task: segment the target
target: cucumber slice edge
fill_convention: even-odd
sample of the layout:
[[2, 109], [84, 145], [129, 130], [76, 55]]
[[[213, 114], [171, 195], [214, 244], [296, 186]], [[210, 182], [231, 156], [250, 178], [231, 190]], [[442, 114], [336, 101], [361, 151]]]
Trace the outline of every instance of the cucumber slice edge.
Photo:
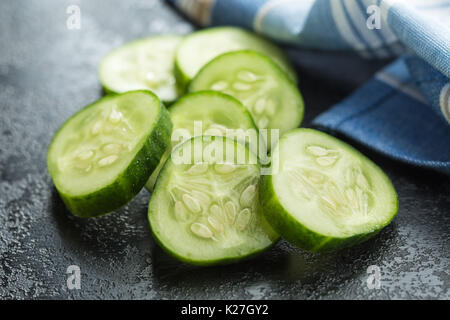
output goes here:
[[[245, 55], [253, 56], [264, 61], [266, 63], [276, 72], [277, 76], [281, 78], [289, 88], [290, 93], [294, 94], [298, 104], [296, 107], [296, 113], [295, 125], [290, 126], [289, 129], [299, 127], [303, 121], [305, 109], [305, 105], [303, 97], [301, 93], [298, 89], [297, 84], [291, 80], [286, 72], [272, 59], [268, 56], [260, 52], [252, 50], [245, 49], [243, 50], [238, 50], [226, 52], [217, 56], [204, 65], [201, 68], [190, 82], [187, 88], [187, 92], [191, 93], [197, 91], [195, 87], [197, 85], [196, 80], [202, 78], [204, 73], [207, 73], [210, 66], [214, 67], [216, 64], [220, 64], [222, 59], [227, 59], [234, 56]], [[286, 130], [279, 128], [281, 137]], [[203, 91], [206, 89], [199, 89]], [[268, 147], [270, 150], [270, 145]]]
[[[108, 77], [106, 74], [109, 73], [105, 71], [105, 66], [109, 61], [109, 59], [113, 57], [118, 53], [123, 50], [128, 50], [134, 47], [138, 47], [146, 42], [154, 40], [159, 41], [157, 40], [173, 39], [174, 41], [178, 41], [178, 46], [185, 36], [186, 35], [177, 34], [174, 33], [170, 34], [157, 34], [132, 40], [132, 41], [124, 43], [116, 47], [111, 50], [101, 58], [100, 62], [97, 68], [97, 74], [103, 89], [106, 94], [120, 94], [125, 92], [117, 91], [109, 86], [107, 79]], [[178, 96], [180, 96], [185, 92], [183, 88], [177, 80], [175, 86]], [[160, 98], [164, 103], [171, 103], [176, 100]], [[131, 91], [145, 90], [153, 92], [156, 94], [151, 88], [132, 90]], [[173, 71], [176, 80], [177, 77], [175, 74], [177, 71], [174, 65]], [[174, 55], [175, 58], [176, 49]]]
[[[47, 165], [47, 169], [61, 198], [68, 209], [76, 216], [83, 218], [89, 218], [101, 216], [115, 211], [124, 206], [135, 197], [142, 188], [151, 172], [159, 162], [160, 157], [165, 149], [165, 145], [170, 144], [170, 135], [172, 126], [168, 112], [164, 106], [153, 92], [146, 90], [137, 90], [119, 94], [105, 96], [79, 110], [64, 122], [57, 130], [52, 138], [48, 148], [46, 159]], [[151, 128], [135, 146], [136, 153], [131, 157], [124, 169], [120, 171], [110, 183], [82, 194], [76, 194], [72, 195], [64, 190], [54, 178], [55, 174], [61, 174], [56, 172], [53, 151], [54, 142], [57, 138], [59, 134], [68, 123], [72, 119], [94, 107], [99, 103], [103, 103], [116, 98], [122, 95], [129, 95], [135, 93], [143, 93], [150, 96], [158, 102], [159, 108]], [[149, 151], [153, 148], [153, 152]]]
[[[238, 111], [242, 113], [242, 115], [246, 117], [246, 129], [254, 129], [259, 136], [258, 129], [249, 111], [244, 107], [240, 101], [235, 98], [231, 96], [217, 91], [208, 90], [204, 90], [200, 91], [189, 93], [183, 96], [175, 102], [168, 108], [173, 124], [173, 129], [176, 130], [177, 122], [174, 116], [176, 116], [177, 110], [181, 110], [186, 107], [185, 103], [192, 99], [204, 97], [205, 98], [209, 97], [223, 99], [224, 101], [231, 102], [234, 108], [238, 108]], [[151, 192], [153, 191], [155, 182], [160, 168], [162, 167], [163, 163], [161, 163], [149, 179], [146, 185], [146, 189]], [[223, 123], [217, 123], [222, 126], [226, 125]], [[256, 147], [257, 149], [259, 145], [259, 140]], [[193, 119], [193, 121], [200, 120], [198, 119]], [[233, 115], [236, 115], [236, 112], [233, 112]], [[196, 108], [193, 105], [192, 108]]]
[[[184, 42], [190, 41], [192, 36], [204, 35], [208, 33], [227, 31], [242, 33], [262, 41], [266, 45], [270, 46], [272, 50], [276, 51], [277, 62], [274, 62], [287, 74], [289, 79], [295, 83], [299, 82], [298, 81], [297, 75], [293, 66], [282, 50], [278, 47], [276, 43], [272, 43], [271, 40], [258, 33], [255, 33], [249, 30], [230, 25], [228, 26], [217, 26], [199, 30], [189, 35], [182, 39], [177, 49], [179, 49], [183, 46]], [[175, 57], [175, 72], [177, 79], [182, 86], [182, 88], [186, 88], [191, 80], [197, 75], [195, 73], [191, 76], [184, 72], [181, 66], [181, 50], [178, 50]], [[197, 71], [197, 73], [206, 64], [219, 55], [233, 51], [246, 50], [253, 50], [250, 48], [240, 48], [236, 50], [230, 50], [220, 53], [204, 63]], [[261, 52], [253, 47], [254, 51]], [[266, 53], [262, 52], [260, 53], [264, 54]]]
[[303, 249], [312, 252], [320, 252], [337, 250], [359, 244], [373, 237], [392, 222], [398, 212], [399, 204], [398, 195], [392, 183], [385, 173], [372, 161], [350, 145], [332, 136], [317, 130], [306, 128], [298, 128], [290, 131], [283, 136], [276, 147], [285, 139], [300, 132], [311, 132], [324, 135], [328, 139], [333, 139], [358, 155], [369, 161], [373, 168], [375, 169], [391, 192], [391, 211], [384, 216], [388, 218], [382, 221], [384, 223], [377, 224], [372, 228], [361, 232], [357, 232], [349, 236], [328, 236], [312, 229], [294, 217], [284, 205], [277, 195], [271, 176], [263, 176], [260, 181], [260, 199], [264, 214], [267, 220], [278, 233], [284, 238], [290, 242]]
[[[196, 266], [207, 266], [224, 265], [236, 262], [244, 261], [256, 256], [265, 251], [271, 248], [281, 239], [279, 234], [275, 232], [268, 222], [265, 219], [260, 210], [259, 212], [262, 224], [261, 226], [270, 240], [270, 244], [259, 248], [243, 255], [227, 256], [222, 258], [202, 259], [194, 257], [189, 257], [178, 252], [178, 248], [171, 246], [171, 243], [167, 243], [163, 240], [164, 236], [158, 231], [163, 229], [160, 227], [156, 227], [159, 219], [157, 210], [162, 208], [158, 205], [155, 210], [152, 204], [152, 201], [157, 201], [156, 197], [152, 194], [148, 208], [148, 212], [147, 216], [152, 235], [155, 240], [162, 249], [171, 256], [185, 263]], [[164, 183], [167, 175], [166, 172], [172, 168], [167, 165], [171, 158], [168, 158], [155, 183], [154, 192], [159, 192], [158, 188], [160, 184]], [[230, 140], [223, 136], [197, 136], [190, 139], [192, 141], [195, 139], [221, 139], [224, 141], [231, 141], [246, 149], [251, 154], [256, 157], [248, 147], [235, 141]], [[175, 150], [181, 147], [189, 140], [187, 140], [173, 149]]]

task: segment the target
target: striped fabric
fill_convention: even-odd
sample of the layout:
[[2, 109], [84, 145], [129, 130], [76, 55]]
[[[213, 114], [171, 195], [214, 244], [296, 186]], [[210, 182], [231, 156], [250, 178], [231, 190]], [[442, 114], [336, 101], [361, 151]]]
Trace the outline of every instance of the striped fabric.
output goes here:
[[267, 36], [280, 43], [295, 47], [299, 50], [322, 50], [330, 53], [353, 51], [365, 59], [398, 58], [396, 62], [377, 73], [374, 78], [344, 101], [316, 118], [313, 124], [326, 130], [338, 132], [396, 159], [420, 166], [428, 167], [450, 175], [450, 0], [234, 0], [169, 0], [190, 18], [201, 26], [220, 25], [235, 25], [254, 30]]

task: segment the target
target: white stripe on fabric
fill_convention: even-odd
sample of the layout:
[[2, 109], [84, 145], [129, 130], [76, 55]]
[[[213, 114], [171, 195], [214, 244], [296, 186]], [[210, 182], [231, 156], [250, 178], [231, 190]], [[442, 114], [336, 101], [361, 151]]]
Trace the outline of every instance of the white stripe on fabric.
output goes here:
[[450, 124], [450, 83], [449, 83], [445, 85], [441, 91], [440, 98], [440, 104], [441, 110], [444, 116]]
[[[387, 44], [393, 44], [399, 41], [397, 37], [391, 29], [389, 25], [386, 20], [385, 20], [380, 30], [379, 30], [381, 33]], [[401, 52], [395, 52], [393, 53], [399, 54], [403, 53]]]
[[374, 32], [377, 31], [370, 30], [367, 26], [367, 19], [366, 12], [362, 12], [360, 7], [356, 1], [352, 0], [344, 0], [344, 5], [346, 8], [357, 29], [358, 29], [361, 35], [365, 40], [370, 48], [377, 49], [374, 54], [379, 57], [385, 57], [389, 56], [389, 53], [383, 49], [383, 44], [381, 40], [377, 36]]
[[385, 72], [380, 72], [375, 75], [375, 78], [397, 89], [407, 95], [425, 104], [428, 104], [428, 102], [422, 94], [418, 89], [408, 84], [401, 81], [397, 78]]
[[362, 56], [366, 58], [370, 58], [370, 55], [366, 47], [358, 38], [354, 33], [346, 17], [344, 9], [342, 5], [342, 0], [330, 0], [331, 9], [333, 18], [340, 34], [348, 44], [352, 46]]
[[259, 9], [255, 16], [253, 23], [253, 27], [255, 31], [262, 33], [263, 31], [263, 23], [265, 18], [270, 11], [274, 8], [282, 4], [287, 2], [291, 2], [291, 0], [272, 0], [267, 2], [263, 5]]

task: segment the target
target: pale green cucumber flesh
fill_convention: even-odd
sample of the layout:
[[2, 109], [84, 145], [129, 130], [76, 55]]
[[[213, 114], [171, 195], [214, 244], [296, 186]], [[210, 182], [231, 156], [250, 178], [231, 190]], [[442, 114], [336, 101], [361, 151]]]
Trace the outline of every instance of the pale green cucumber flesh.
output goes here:
[[203, 67], [191, 82], [189, 88], [190, 93], [201, 90], [216, 90], [233, 96], [242, 102], [245, 107], [250, 111], [255, 122], [259, 129], [279, 129], [279, 137], [290, 129], [298, 127], [303, 119], [304, 105], [302, 97], [296, 86], [277, 65], [267, 57], [253, 51], [234, 51], [217, 57]]
[[175, 62], [177, 79], [182, 83], [187, 84], [197, 73], [203, 66], [217, 56], [227, 52], [239, 50], [251, 50], [260, 52], [268, 56], [272, 59], [288, 74], [290, 79], [295, 82], [297, 81], [296, 73], [289, 61], [282, 51], [275, 45], [266, 39], [252, 32], [236, 27], [215, 27], [195, 32], [183, 39], [178, 48]]
[[[232, 97], [215, 91], [202, 91], [185, 95], [172, 105], [169, 109], [170, 116], [173, 124], [172, 147], [194, 136], [205, 135], [212, 135], [219, 136], [228, 135], [233, 138], [232, 134], [236, 134], [238, 139], [242, 136], [243, 143], [248, 143], [251, 147], [253, 152], [257, 153], [258, 144], [260, 139], [256, 126], [250, 114], [246, 109], [239, 101]], [[152, 174], [146, 184], [146, 188], [151, 192], [159, 172], [170, 153], [170, 147], [163, 157], [158, 167]]]
[[105, 97], [84, 108], [65, 122], [54, 136], [49, 148], [47, 156], [48, 170], [63, 201], [73, 214], [82, 217], [93, 217], [111, 212], [126, 204], [141, 190], [148, 178], [159, 162], [170, 142], [171, 126], [172, 126], [168, 112], [155, 95], [148, 91], [134, 91], [127, 93]]
[[102, 61], [99, 68], [99, 74], [100, 80], [106, 91], [116, 93], [121, 93], [136, 90], [149, 90], [155, 93], [162, 101], [169, 102], [176, 100], [180, 93], [177, 87], [174, 71], [174, 67], [175, 51], [182, 37], [177, 35], [166, 35], [162, 36], [155, 36], [130, 42], [110, 52]]
[[[256, 254], [268, 248], [277, 240], [278, 236], [267, 223], [261, 213], [258, 198], [258, 182], [260, 175], [257, 158], [246, 146], [225, 137], [199, 136], [188, 140], [175, 148], [161, 171], [149, 204], [148, 218], [152, 232], [157, 242], [169, 253], [180, 260], [194, 265], [209, 265], [233, 262]], [[234, 154], [230, 157], [226, 150], [234, 150]], [[224, 150], [222, 157], [217, 150]], [[180, 161], [181, 157], [188, 161]], [[242, 155], [244, 160], [240, 160]]]
[[349, 145], [331, 136], [313, 129], [298, 129], [285, 133], [272, 153], [272, 165], [273, 175], [262, 177], [260, 185], [260, 197], [265, 216], [269, 222], [284, 238], [302, 248], [311, 251], [323, 251], [337, 249], [359, 243], [371, 237], [391, 222], [398, 210], [398, 201], [396, 192], [389, 179], [380, 168], [367, 158]]

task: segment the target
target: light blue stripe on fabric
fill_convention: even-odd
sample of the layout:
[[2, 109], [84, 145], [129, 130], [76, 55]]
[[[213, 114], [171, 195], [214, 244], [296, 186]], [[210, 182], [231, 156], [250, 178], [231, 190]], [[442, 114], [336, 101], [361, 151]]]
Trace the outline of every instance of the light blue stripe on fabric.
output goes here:
[[[394, 56], [399, 56], [405, 52], [404, 48], [402, 44], [398, 40], [396, 36], [392, 31], [389, 26], [389, 25], [385, 19], [381, 19], [381, 23], [380, 28], [376, 30], [379, 35], [383, 40], [384, 43], [386, 43], [386, 49]], [[381, 4], [383, 0], [366, 0], [366, 3], [369, 2], [381, 9]], [[377, 12], [380, 13], [380, 11]]]
[[415, 6], [416, 8], [421, 9], [425, 9], [425, 10], [429, 9], [448, 8], [450, 7], [450, 2], [447, 0], [442, 0], [442, 1], [435, 3], [425, 3]]
[[447, 77], [450, 77], [450, 32], [440, 24], [437, 24], [432, 20], [425, 17], [412, 8], [401, 2], [395, 2], [390, 8], [387, 17], [388, 22], [392, 29], [405, 45], [412, 49], [422, 58], [428, 62]]
[[421, 90], [431, 105], [435, 113], [450, 122], [450, 119], [445, 118], [449, 115], [443, 113], [443, 108], [446, 107], [441, 105], [442, 96], [441, 96], [443, 88], [450, 82], [450, 79], [444, 76], [423, 60], [415, 56], [411, 56], [406, 59], [407, 64], [414, 81]]
[[282, 41], [288, 41], [293, 43], [297, 43], [301, 41], [299, 37], [310, 15], [310, 11], [314, 4], [315, 0], [305, 0], [300, 2], [296, 0], [272, 0], [260, 7], [254, 19], [253, 24], [255, 30]]
[[[377, 46], [382, 49], [381, 50], [381, 57], [391, 56], [395, 56], [394, 52], [389, 48], [387, 41], [383, 36], [381, 32], [378, 31], [382, 29], [375, 29], [377, 28], [370, 30], [368, 29], [367, 25], [363, 25], [362, 28], [366, 28], [368, 30], [365, 32], [370, 32], [371, 36], [377, 40], [375, 41], [380, 43], [381, 44]], [[363, 16], [366, 16], [366, 23], [368, 18], [367, 13], [367, 6], [364, 0], [358, 0], [360, 1], [355, 1], [356, 5], [358, 6], [360, 11]], [[380, 18], [381, 23], [380, 28], [387, 27], [382, 25], [384, 23], [383, 22]]]
[[345, 4], [344, 0], [339, 0], [337, 1], [341, 1], [343, 10], [344, 10], [345, 16], [353, 32], [356, 36], [363, 44], [369, 54], [369, 58], [371, 56], [375, 56], [372, 49], [371, 49], [370, 45], [363, 35], [362, 35], [360, 30], [351, 16], [346, 5]]
[[[342, 134], [393, 158], [419, 166], [430, 168], [450, 174], [450, 23], [448, 12], [450, 0], [411, 0], [405, 1], [383, 0], [168, 0], [183, 3], [179, 10], [188, 12], [191, 19], [215, 25], [235, 25], [259, 31], [278, 41], [292, 44], [303, 49], [312, 49], [315, 58], [325, 57], [317, 49], [343, 54], [349, 49], [364, 57], [380, 57], [384, 51], [400, 55], [405, 50], [416, 53], [419, 57], [408, 59], [408, 68], [403, 59], [378, 72], [374, 78], [345, 100], [319, 116], [314, 122], [316, 126]], [[383, 15], [381, 30], [368, 30], [364, 22], [367, 5], [378, 4]], [[327, 59], [317, 63], [315, 73], [341, 83], [345, 77], [337, 72], [320, 72], [324, 70], [335, 69], [335, 60]], [[364, 73], [353, 60], [347, 65], [340, 66], [340, 72], [357, 79]], [[293, 55], [293, 62], [304, 61], [301, 54]], [[210, 7], [213, 13], [209, 17]], [[296, 51], [292, 47], [289, 52]]]
[[[373, 79], [348, 98], [321, 115], [314, 120], [313, 125], [348, 137], [379, 152], [398, 160], [419, 166], [433, 169], [450, 175], [450, 127], [443, 119], [433, 112], [429, 112], [430, 106], [377, 79]], [[404, 61], [400, 60], [395, 64], [403, 64], [403, 66], [391, 66], [391, 70], [405, 70]]]
[[396, 78], [397, 79], [401, 82], [404, 83], [412, 82], [411, 76], [408, 69], [407, 65], [404, 63], [392, 63], [383, 69], [382, 72]]
[[429, 103], [423, 95], [418, 86], [416, 86], [407, 67], [406, 63], [393, 63], [376, 74], [375, 78], [402, 92], [407, 95], [425, 104]]
[[265, 4], [269, 0], [254, 0], [250, 1], [234, 0], [215, 0], [215, 4], [213, 8], [212, 17], [212, 25], [234, 25], [243, 27], [251, 29], [253, 28], [253, 21], [260, 7]]
[[352, 48], [342, 37], [336, 28], [331, 12], [329, 0], [313, 0], [297, 1], [299, 0], [283, 1], [272, 0], [267, 2], [264, 6], [260, 7], [254, 22], [255, 29], [274, 39], [280, 39], [285, 42], [300, 45], [305, 48], [318, 48], [336, 50], [348, 50]]

